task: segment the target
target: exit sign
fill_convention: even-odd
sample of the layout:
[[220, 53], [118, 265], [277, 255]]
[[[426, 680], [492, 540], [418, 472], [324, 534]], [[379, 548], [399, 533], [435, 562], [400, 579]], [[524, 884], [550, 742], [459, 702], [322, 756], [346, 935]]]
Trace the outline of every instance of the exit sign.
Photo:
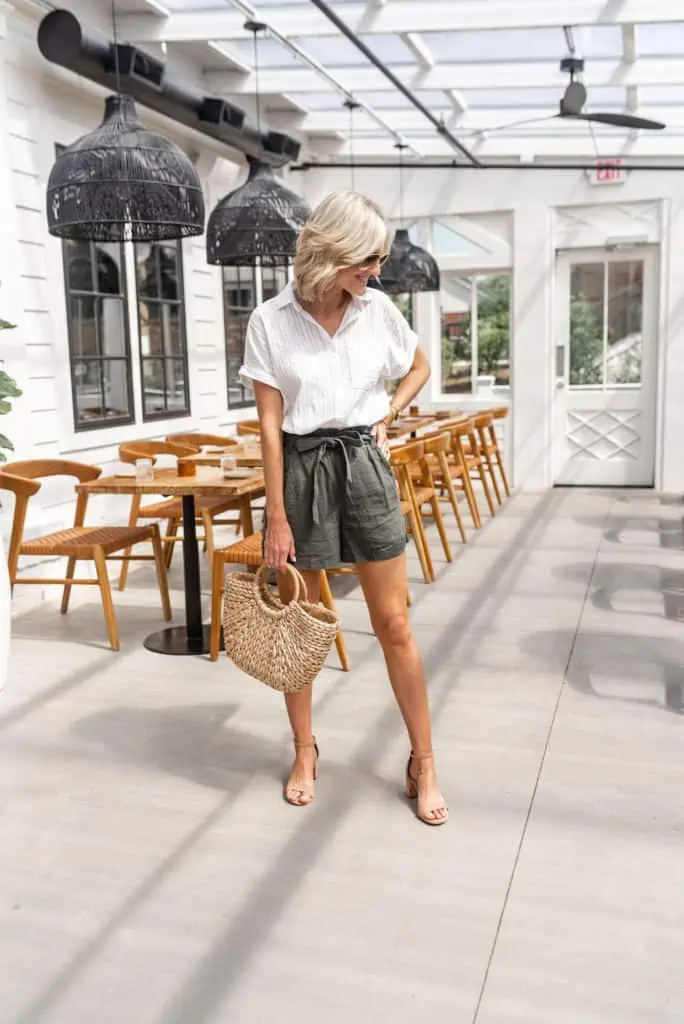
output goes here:
[[590, 184], [594, 186], [613, 185], [625, 184], [627, 173], [624, 169], [620, 160], [613, 161], [602, 161], [597, 163], [592, 169], [587, 171]]

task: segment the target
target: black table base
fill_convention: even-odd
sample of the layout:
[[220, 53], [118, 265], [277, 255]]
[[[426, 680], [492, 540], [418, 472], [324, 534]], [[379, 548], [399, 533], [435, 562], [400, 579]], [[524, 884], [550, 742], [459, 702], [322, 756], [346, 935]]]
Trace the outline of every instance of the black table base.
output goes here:
[[189, 636], [187, 627], [180, 626], [165, 629], [151, 635], [144, 641], [144, 648], [155, 653], [170, 655], [207, 655], [210, 650], [210, 626], [203, 626], [201, 636]]
[[182, 497], [183, 515], [183, 546], [186, 625], [164, 629], [149, 636], [144, 642], [144, 647], [149, 651], [169, 655], [207, 655], [210, 650], [210, 627], [203, 625], [200, 577], [199, 554], [196, 532], [196, 512], [194, 496], [190, 494]]

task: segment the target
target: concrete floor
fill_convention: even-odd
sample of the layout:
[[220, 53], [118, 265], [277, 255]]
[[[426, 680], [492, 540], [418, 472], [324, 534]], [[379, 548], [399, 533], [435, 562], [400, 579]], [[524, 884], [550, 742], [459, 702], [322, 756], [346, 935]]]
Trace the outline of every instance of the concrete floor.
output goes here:
[[684, 1019], [684, 719], [684, 538], [681, 503], [638, 492], [555, 491], [543, 496], [517, 496], [446, 568], [431, 530], [438, 583], [423, 586], [412, 554], [413, 619], [424, 652], [430, 685], [441, 779], [452, 812], [449, 826], [434, 831], [418, 823], [400, 794], [406, 743], [358, 591], [351, 580], [338, 580], [337, 595], [354, 666], [350, 676], [338, 672], [334, 658], [316, 688], [317, 731], [322, 755], [318, 799], [310, 809], [294, 810], [280, 799], [291, 748], [279, 698], [229, 665], [145, 653], [141, 639], [159, 625], [158, 599], [148, 566], [137, 571], [117, 606], [124, 647], [118, 656], [106, 649], [100, 607], [88, 589], [65, 621], [50, 601], [15, 617], [11, 680], [0, 706], [0, 1024], [394, 1024], [680, 1024]]

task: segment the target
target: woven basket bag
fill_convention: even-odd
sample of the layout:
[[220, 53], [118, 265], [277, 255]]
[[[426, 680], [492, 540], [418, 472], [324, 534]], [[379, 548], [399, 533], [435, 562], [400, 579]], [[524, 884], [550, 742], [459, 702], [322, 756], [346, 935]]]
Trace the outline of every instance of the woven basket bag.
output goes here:
[[263, 563], [256, 574], [231, 573], [226, 576], [224, 599], [223, 628], [226, 653], [241, 670], [281, 693], [294, 693], [311, 684], [319, 673], [336, 638], [339, 618], [334, 612], [307, 602], [305, 581], [294, 567], [288, 564], [285, 569], [293, 576], [296, 588], [295, 596], [289, 604], [284, 604], [266, 580], [267, 567]]

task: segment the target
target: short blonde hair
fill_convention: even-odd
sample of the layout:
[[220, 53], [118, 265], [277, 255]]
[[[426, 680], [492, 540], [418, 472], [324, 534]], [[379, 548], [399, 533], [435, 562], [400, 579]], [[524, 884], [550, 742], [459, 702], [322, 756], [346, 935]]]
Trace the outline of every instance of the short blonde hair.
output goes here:
[[391, 244], [392, 233], [379, 207], [369, 198], [352, 191], [333, 192], [320, 203], [304, 226], [299, 236], [294, 264], [294, 284], [297, 294], [306, 302], [319, 301], [332, 286], [338, 271], [343, 268], [358, 265], [375, 253], [382, 254], [388, 252]]

